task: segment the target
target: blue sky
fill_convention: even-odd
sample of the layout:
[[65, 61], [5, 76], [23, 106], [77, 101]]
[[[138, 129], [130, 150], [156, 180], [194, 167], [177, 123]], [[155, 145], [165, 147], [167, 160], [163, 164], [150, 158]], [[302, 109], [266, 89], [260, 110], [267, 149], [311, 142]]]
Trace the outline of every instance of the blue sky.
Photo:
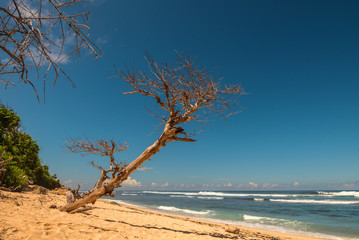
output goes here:
[[197, 138], [195, 143], [170, 143], [143, 166], [150, 170], [135, 172], [124, 187], [128, 188], [258, 190], [263, 189], [359, 189], [359, 93], [359, 30], [358, 1], [173, 1], [146, 0], [120, 1], [91, 1], [85, 8], [93, 11], [90, 19], [91, 37], [104, 52], [104, 57], [96, 61], [86, 53], [77, 61], [70, 59], [63, 67], [78, 87], [73, 89], [70, 83], [62, 78], [54, 87], [47, 83], [45, 104], [38, 104], [31, 88], [20, 84], [16, 88], [0, 89], [0, 102], [10, 106], [21, 116], [25, 131], [38, 140], [43, 161], [67, 185], [81, 184], [86, 188], [93, 185], [99, 176], [98, 170], [89, 165], [89, 161], [96, 158], [67, 154], [63, 147], [66, 137], [85, 136], [99, 138], [114, 138], [130, 145], [130, 149], [118, 155], [120, 159], [129, 162], [137, 156], [158, 137], [158, 131], [150, 135], [158, 123], [147, 111], [146, 107], [152, 108], [155, 103], [151, 98], [123, 94], [129, 87], [119, 79], [110, 77], [115, 71], [113, 64], [122, 69], [126, 65], [147, 70], [144, 55], [146, 50], [159, 61], [175, 61], [175, 50], [196, 55], [198, 64], [220, 74], [226, 83], [242, 84], [248, 94], [240, 99], [241, 112], [225, 121], [220, 119], [211, 122]]

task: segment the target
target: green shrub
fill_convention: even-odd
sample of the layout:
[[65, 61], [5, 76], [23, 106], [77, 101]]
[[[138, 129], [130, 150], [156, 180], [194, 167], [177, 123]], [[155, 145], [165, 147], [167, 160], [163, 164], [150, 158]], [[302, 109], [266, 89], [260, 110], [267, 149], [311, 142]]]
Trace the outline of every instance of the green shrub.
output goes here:
[[21, 131], [20, 130], [21, 122], [19, 116], [15, 114], [13, 110], [9, 109], [2, 105], [0, 105], [0, 153], [3, 155], [2, 160], [11, 159], [11, 163], [7, 163], [5, 172], [2, 181], [0, 180], [0, 184], [6, 187], [14, 187], [26, 184], [29, 180], [38, 185], [51, 189], [61, 186], [58, 180], [51, 176], [48, 171], [48, 166], [42, 166], [41, 161], [38, 155], [39, 149], [37, 142], [32, 140], [31, 136]]
[[13, 164], [9, 164], [5, 173], [4, 180], [3, 178], [2, 184], [7, 187], [15, 187], [27, 184], [28, 180], [26, 175], [24, 171], [15, 165]]

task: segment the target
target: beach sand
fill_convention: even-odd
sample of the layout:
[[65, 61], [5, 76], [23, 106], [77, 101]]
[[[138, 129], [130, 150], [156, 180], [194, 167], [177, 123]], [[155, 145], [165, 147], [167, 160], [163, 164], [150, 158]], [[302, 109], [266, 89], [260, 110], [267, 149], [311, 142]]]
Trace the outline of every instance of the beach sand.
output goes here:
[[30, 192], [19, 193], [7, 192], [2, 191], [2, 196], [0, 196], [0, 239], [22, 240], [29, 239], [74, 239], [78, 240], [83, 239], [183, 239], [210, 239], [214, 240], [223, 239], [262, 239], [273, 240], [278, 239], [304, 240], [319, 239], [306, 236], [300, 236], [248, 228], [244, 227], [239, 227], [239, 234], [230, 233], [225, 231], [228, 225], [179, 216], [175, 216], [147, 210], [140, 209], [103, 200], [98, 200], [94, 205], [90, 205], [89, 210], [72, 214], [61, 212], [55, 208], [50, 208], [51, 205], [61, 206], [65, 204], [65, 196], [60, 195], [56, 192], [50, 192], [46, 194], [37, 194]]

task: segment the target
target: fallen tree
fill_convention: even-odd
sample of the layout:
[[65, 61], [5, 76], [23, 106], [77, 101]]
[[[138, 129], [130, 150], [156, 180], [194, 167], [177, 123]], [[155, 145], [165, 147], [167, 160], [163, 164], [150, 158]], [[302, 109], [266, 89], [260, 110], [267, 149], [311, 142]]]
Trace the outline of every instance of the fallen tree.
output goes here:
[[[72, 140], [68, 141], [68, 150], [75, 153], [96, 154], [110, 157], [110, 169], [105, 170], [93, 163], [93, 165], [101, 170], [101, 176], [93, 189], [79, 199], [60, 208], [60, 210], [70, 212], [89, 203], [93, 203], [102, 196], [107, 195], [112, 195], [114, 190], [145, 162], [158, 152], [169, 143], [178, 141], [187, 142], [194, 142], [193, 136], [196, 135], [197, 131], [188, 132], [184, 130], [185, 124], [192, 122], [198, 122], [201, 126], [209, 120], [210, 114], [224, 118], [235, 113], [234, 109], [238, 109], [237, 101], [239, 96], [245, 93], [240, 85], [233, 85], [229, 86], [222, 84], [220, 80], [206, 70], [195, 65], [193, 58], [177, 53], [177, 58], [176, 65], [171, 65], [167, 63], [159, 64], [146, 53], [146, 61], [148, 62], [151, 74], [132, 69], [128, 69], [124, 71], [117, 69], [117, 76], [127, 82], [132, 88], [132, 90], [123, 94], [140, 94], [144, 96], [152, 97], [160, 107], [159, 113], [152, 113], [161, 120], [161, 125], [162, 131], [157, 140], [128, 165], [116, 163], [112, 153], [126, 149], [126, 145], [121, 145], [118, 149], [116, 144], [111, 140], [111, 144], [103, 140], [101, 144], [87, 140]], [[112, 173], [110, 177], [107, 174]]]

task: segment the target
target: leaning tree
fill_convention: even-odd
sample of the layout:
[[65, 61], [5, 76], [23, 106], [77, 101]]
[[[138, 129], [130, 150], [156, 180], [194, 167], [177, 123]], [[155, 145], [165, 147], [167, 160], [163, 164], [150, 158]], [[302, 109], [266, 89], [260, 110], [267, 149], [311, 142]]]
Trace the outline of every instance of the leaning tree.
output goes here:
[[193, 136], [197, 133], [185, 131], [185, 125], [194, 122], [202, 124], [208, 121], [210, 115], [226, 117], [236, 112], [238, 97], [244, 93], [243, 88], [239, 85], [228, 85], [222, 84], [220, 79], [213, 74], [195, 64], [194, 60], [191, 56], [187, 56], [177, 53], [177, 59], [176, 64], [172, 65], [167, 63], [159, 64], [146, 53], [146, 60], [149, 66], [150, 74], [130, 68], [123, 70], [117, 69], [117, 76], [127, 82], [131, 86], [131, 90], [123, 94], [139, 94], [153, 98], [160, 108], [159, 112], [155, 114], [161, 121], [161, 133], [157, 140], [128, 165], [116, 163], [113, 154], [118, 151], [125, 150], [127, 145], [121, 145], [118, 147], [114, 141], [96, 141], [76, 139], [69, 139], [67, 147], [70, 151], [76, 153], [95, 154], [110, 157], [110, 169], [106, 170], [97, 165], [93, 164], [101, 170], [101, 176], [94, 188], [74, 201], [60, 208], [60, 210], [69, 212], [89, 203], [93, 203], [102, 196], [107, 195], [113, 195], [113, 191], [146, 161], [158, 152], [169, 143], [178, 141], [187, 142], [194, 142]]
[[61, 63], [68, 61], [68, 56], [74, 54], [79, 58], [81, 49], [86, 48], [97, 58], [101, 54], [101, 50], [89, 39], [89, 27], [88, 16], [90, 12], [81, 11], [75, 12], [77, 10], [83, 10], [75, 6], [85, 1], [81, 0], [70, 0], [66, 1], [54, 0], [2, 0], [0, 4], [0, 83], [4, 83], [6, 87], [10, 85], [16, 85], [21, 82], [32, 86], [39, 102], [39, 96], [35, 81], [30, 78], [29, 73], [33, 71], [37, 73], [38, 77], [42, 77], [44, 96], [45, 94], [45, 81], [48, 74], [51, 70], [54, 76], [53, 85], [60, 74], [66, 78], [75, 86], [71, 79], [61, 67]]

